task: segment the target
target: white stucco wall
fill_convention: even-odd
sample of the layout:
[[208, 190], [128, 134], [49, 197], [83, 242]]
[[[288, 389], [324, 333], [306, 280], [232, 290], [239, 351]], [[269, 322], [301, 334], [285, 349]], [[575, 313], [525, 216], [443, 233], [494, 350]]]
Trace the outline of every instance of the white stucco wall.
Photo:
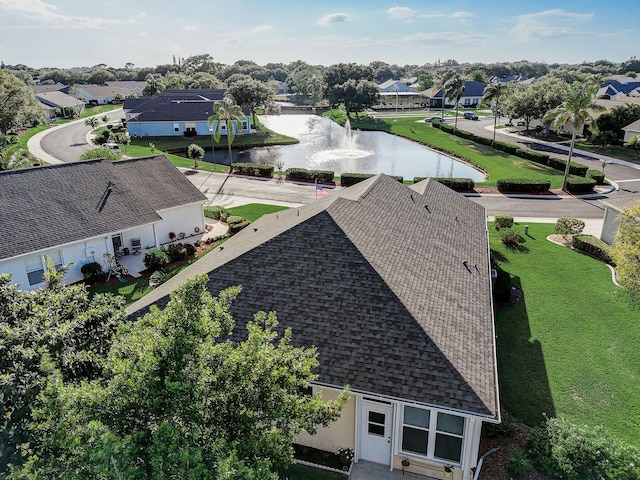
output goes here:
[[[159, 244], [163, 244], [170, 241], [169, 232], [173, 232], [178, 236], [181, 232], [185, 232], [185, 241], [189, 241], [188, 237], [194, 235], [196, 226], [199, 230], [200, 234], [204, 231], [205, 226], [203, 208], [203, 202], [160, 211], [158, 213], [164, 221], [156, 225], [156, 234]], [[143, 243], [143, 247], [147, 245]]]

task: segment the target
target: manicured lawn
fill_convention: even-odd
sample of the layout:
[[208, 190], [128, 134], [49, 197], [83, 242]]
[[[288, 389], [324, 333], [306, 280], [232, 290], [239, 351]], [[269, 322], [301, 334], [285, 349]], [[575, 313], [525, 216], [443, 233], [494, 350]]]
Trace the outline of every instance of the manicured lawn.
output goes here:
[[496, 186], [496, 179], [516, 178], [538, 180], [547, 180], [551, 182], [551, 188], [561, 188], [563, 172], [514, 156], [499, 151], [489, 147], [443, 132], [429, 123], [420, 121], [423, 117], [413, 117], [393, 119], [386, 118], [374, 119], [365, 116], [362, 120], [351, 119], [352, 127], [370, 130], [379, 130], [401, 136], [452, 154], [467, 161], [489, 174], [486, 182], [477, 182], [476, 186]]
[[294, 464], [287, 470], [279, 472], [279, 478], [282, 480], [346, 480], [347, 476], [336, 473], [306, 466]]
[[[601, 262], [546, 240], [546, 236], [553, 233], [553, 224], [529, 224], [529, 234], [524, 245], [528, 251], [516, 252], [507, 250], [498, 240], [497, 235], [491, 226], [490, 240], [493, 258], [503, 257], [501, 267], [513, 276], [512, 283], [522, 288], [524, 298], [499, 310], [496, 315], [499, 377], [502, 403], [505, 409], [529, 424], [538, 424], [543, 418], [543, 414], [565, 418], [577, 424], [601, 425], [612, 435], [640, 447], [640, 347], [640, 310], [627, 294], [612, 283], [610, 270]], [[522, 225], [515, 226], [522, 233]]]
[[602, 148], [590, 144], [580, 143], [576, 143], [576, 148], [597, 154], [611, 157], [635, 163], [640, 165], [640, 160], [635, 150], [622, 146], [609, 146]]
[[241, 206], [230, 208], [228, 209], [235, 215], [240, 216], [249, 220], [253, 222], [259, 218], [263, 215], [280, 211], [288, 209], [288, 207], [282, 206], [271, 205], [261, 204], [247, 204]]

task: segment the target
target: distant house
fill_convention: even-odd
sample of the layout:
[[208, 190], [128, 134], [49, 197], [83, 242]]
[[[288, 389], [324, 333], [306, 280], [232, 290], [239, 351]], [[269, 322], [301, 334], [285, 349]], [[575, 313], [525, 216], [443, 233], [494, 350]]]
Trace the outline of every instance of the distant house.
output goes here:
[[88, 105], [97, 105], [110, 104], [116, 102], [119, 98], [124, 99], [136, 94], [132, 89], [122, 86], [111, 86], [106, 84], [102, 85], [90, 84], [77, 84], [72, 87], [73, 96], [84, 101]]
[[127, 98], [134, 97], [139, 97], [143, 96], [143, 91], [147, 84], [145, 81], [106, 81], [104, 84], [107, 86], [121, 88], [129, 90], [131, 92], [123, 97]]
[[617, 219], [621, 212], [626, 209], [640, 205], [640, 195], [626, 195], [621, 197], [609, 198], [603, 201], [603, 205], [605, 206], [605, 214], [600, 238], [607, 244], [612, 245], [614, 241], [620, 225]]
[[96, 261], [103, 264], [103, 254], [121, 252], [130, 247], [133, 239], [138, 239], [142, 247], [157, 247], [169, 241], [169, 232], [184, 232], [187, 237], [204, 230], [203, 204], [207, 199], [192, 183], [163, 156], [157, 156], [116, 162], [104, 159], [35, 168], [0, 172], [0, 252], [0, 273], [12, 273], [14, 283], [20, 284], [22, 289], [31, 289], [42, 285], [45, 266], [43, 256], [49, 256], [57, 266], [74, 262], [65, 277], [66, 284], [82, 280], [80, 269], [85, 263]]
[[[333, 399], [347, 384], [351, 395], [338, 420], [314, 435], [303, 434], [296, 440], [301, 444], [333, 452], [342, 447], [354, 449], [356, 461], [367, 460], [388, 466], [392, 470], [417, 473], [432, 478], [444, 478], [444, 466], [453, 466], [453, 480], [471, 480], [478, 455], [482, 424], [500, 422], [488, 237], [484, 207], [429, 179], [409, 187], [381, 174], [306, 206], [264, 216], [226, 242], [224, 247], [198, 261], [197, 272], [209, 272], [208, 290], [214, 294], [231, 285], [242, 285], [242, 291], [231, 308], [236, 324], [234, 339], [246, 338], [245, 323], [258, 311], [277, 311], [280, 332], [290, 327], [294, 344], [317, 347], [319, 365], [313, 391], [322, 390], [323, 399]], [[129, 308], [130, 317], [139, 317], [152, 305], [165, 306], [170, 292], [196, 272], [189, 268]]]
[[640, 136], [640, 119], [622, 128], [624, 132], [624, 142], [628, 142], [632, 137], [636, 136]]
[[54, 119], [60, 117], [65, 117], [72, 116], [68, 114], [69, 108], [76, 117], [85, 111], [85, 103], [78, 99], [61, 91], [51, 91], [47, 92], [36, 93], [36, 97], [47, 113], [49, 119]]
[[624, 97], [633, 96], [640, 96], [640, 82], [630, 77], [615, 76], [615, 78], [611, 78], [604, 81], [599, 90], [597, 96], [600, 97], [608, 97], [611, 99], [624, 99]]
[[388, 80], [378, 85], [379, 91], [382, 93], [409, 92], [416, 92], [417, 90], [410, 87], [401, 81], [397, 80]]
[[[126, 99], [123, 107], [130, 137], [165, 136], [182, 136], [211, 135], [208, 118], [214, 114], [213, 107], [214, 103], [223, 99], [226, 90], [220, 89], [196, 89], [192, 90], [166, 90], [159, 94], [149, 97]], [[242, 108], [246, 116], [241, 126], [233, 124], [234, 132], [239, 133], [251, 133], [251, 124], [250, 113], [247, 107]], [[226, 126], [222, 126], [220, 131], [226, 136]]]
[[[468, 80], [465, 83], [464, 91], [462, 96], [458, 102], [460, 106], [469, 107], [476, 107], [481, 103], [484, 92], [485, 84], [480, 82]], [[435, 87], [422, 92], [428, 99], [428, 105], [432, 108], [441, 108], [444, 91], [441, 87]], [[455, 101], [447, 97], [444, 99], [445, 107], [455, 107]]]

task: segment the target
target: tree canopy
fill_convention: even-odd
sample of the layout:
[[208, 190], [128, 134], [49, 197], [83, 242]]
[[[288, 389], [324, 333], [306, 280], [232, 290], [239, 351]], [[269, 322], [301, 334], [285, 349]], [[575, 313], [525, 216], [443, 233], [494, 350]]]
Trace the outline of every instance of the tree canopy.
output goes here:
[[37, 123], [43, 120], [43, 111], [40, 107], [33, 91], [22, 81], [15, 75], [4, 69], [0, 69], [0, 133], [5, 134], [11, 131], [22, 129]]
[[615, 262], [620, 283], [630, 290], [636, 293], [640, 293], [640, 205], [623, 210], [620, 214], [617, 220], [620, 225], [611, 250], [611, 255]]
[[228, 92], [236, 101], [239, 104], [249, 107], [255, 125], [255, 110], [258, 108], [266, 108], [270, 106], [273, 101], [274, 93], [272, 89], [265, 83], [254, 79], [246, 79], [234, 83], [229, 87]]
[[336, 401], [324, 402], [319, 395], [308, 395], [303, 392], [316, 377], [312, 371], [317, 366], [316, 349], [292, 346], [290, 329], [278, 337], [276, 313], [260, 312], [247, 324], [243, 342], [231, 340], [234, 322], [228, 308], [242, 289], [234, 286], [213, 297], [206, 288], [208, 278], [202, 274], [176, 290], [163, 311], [153, 307], [144, 317], [121, 326], [111, 345], [101, 377], [81, 383], [66, 382], [54, 368], [48, 377], [47, 390], [32, 422], [32, 431], [42, 442], [41, 454], [30, 457], [20, 472], [22, 478], [76, 479], [117, 477], [127, 479], [275, 479], [275, 469], [288, 466], [293, 460], [293, 441], [301, 431], [315, 433], [317, 426], [326, 426], [337, 418], [349, 394], [345, 390]]

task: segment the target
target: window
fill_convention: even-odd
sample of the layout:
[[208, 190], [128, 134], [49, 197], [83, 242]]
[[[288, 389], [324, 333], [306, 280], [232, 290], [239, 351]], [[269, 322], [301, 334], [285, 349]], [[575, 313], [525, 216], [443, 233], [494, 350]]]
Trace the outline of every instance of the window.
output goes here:
[[436, 459], [459, 463], [461, 456], [465, 421], [463, 417], [405, 405], [403, 414], [402, 437], [402, 451]]
[[[43, 283], [46, 264], [43, 256], [39, 255], [34, 255], [36, 256], [29, 257], [25, 260], [25, 264], [29, 285], [32, 286]], [[57, 251], [47, 254], [53, 262], [56, 269], [59, 270], [63, 265], [61, 251]]]
[[368, 433], [374, 435], [384, 437], [385, 435], [385, 415], [386, 414], [372, 411], [369, 411], [368, 416]]
[[175, 132], [179, 132], [180, 130], [180, 128], [179, 123], [174, 123], [173, 126]]
[[242, 129], [243, 131], [248, 129], [248, 123], [245, 119], [242, 123]]

